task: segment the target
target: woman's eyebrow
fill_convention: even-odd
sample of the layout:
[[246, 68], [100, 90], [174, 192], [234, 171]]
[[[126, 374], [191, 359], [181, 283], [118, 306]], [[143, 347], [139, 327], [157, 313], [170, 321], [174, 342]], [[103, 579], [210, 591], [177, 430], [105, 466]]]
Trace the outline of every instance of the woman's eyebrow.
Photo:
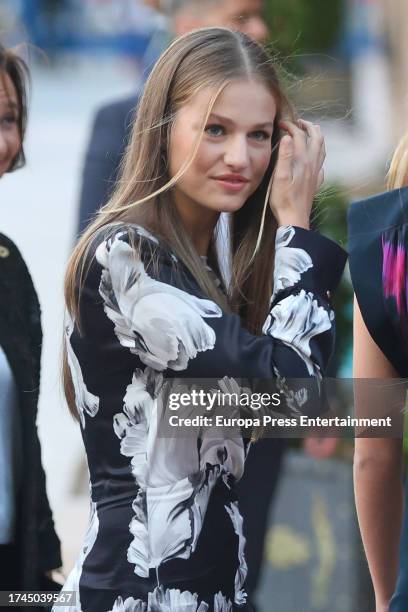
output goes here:
[[18, 112], [19, 111], [19, 107], [16, 101], [15, 101], [11, 99], [7, 99], [2, 102], [0, 102], [0, 105], [5, 107], [8, 110], [14, 110]]
[[[211, 113], [209, 117], [209, 119], [214, 119], [228, 124], [235, 125], [234, 121], [228, 118], [215, 113]], [[251, 127], [258, 129], [261, 128], [267, 128], [265, 127], [273, 128], [274, 126], [273, 122], [263, 122], [265, 123], [259, 123]]]

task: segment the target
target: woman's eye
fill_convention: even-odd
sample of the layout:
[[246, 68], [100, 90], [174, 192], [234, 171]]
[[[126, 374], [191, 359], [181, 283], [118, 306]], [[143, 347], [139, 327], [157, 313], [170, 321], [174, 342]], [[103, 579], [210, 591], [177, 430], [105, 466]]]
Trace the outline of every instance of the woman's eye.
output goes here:
[[252, 132], [252, 137], [256, 140], [262, 141], [265, 140], [270, 139], [270, 137], [269, 133], [262, 130], [258, 130], [254, 132]]
[[17, 119], [15, 116], [11, 115], [9, 116], [7, 116], [0, 118], [0, 123], [6, 127], [9, 127], [17, 123]]
[[225, 134], [225, 130], [223, 126], [213, 124], [215, 125], [210, 125], [205, 128], [205, 132], [210, 136], [216, 137], [221, 136]]

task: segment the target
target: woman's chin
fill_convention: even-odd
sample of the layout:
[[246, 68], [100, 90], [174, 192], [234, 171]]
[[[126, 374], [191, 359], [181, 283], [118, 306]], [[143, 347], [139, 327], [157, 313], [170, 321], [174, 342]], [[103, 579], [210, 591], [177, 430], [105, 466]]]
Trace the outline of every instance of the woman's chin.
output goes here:
[[217, 205], [217, 210], [220, 212], [231, 213], [236, 212], [241, 209], [245, 205], [246, 199], [230, 197], [231, 198], [223, 198]]

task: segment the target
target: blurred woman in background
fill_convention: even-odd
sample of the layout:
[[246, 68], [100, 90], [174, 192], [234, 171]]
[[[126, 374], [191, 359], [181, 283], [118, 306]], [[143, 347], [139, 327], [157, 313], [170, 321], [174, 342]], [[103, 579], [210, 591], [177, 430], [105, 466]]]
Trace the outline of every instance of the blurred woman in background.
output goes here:
[[[392, 159], [388, 180], [388, 192], [352, 205], [349, 216], [350, 268], [355, 294], [354, 323], [354, 378], [359, 379], [395, 379], [408, 377], [408, 280], [407, 276], [408, 230], [408, 133], [400, 142]], [[360, 527], [376, 596], [376, 612], [406, 612], [408, 608], [408, 521], [405, 522], [399, 558], [399, 549], [403, 515], [403, 444], [401, 419], [400, 437], [356, 438], [354, 468], [356, 501]], [[368, 383], [363, 381], [356, 388], [356, 410], [363, 409], [368, 417], [364, 404], [371, 403], [367, 408], [374, 411], [376, 401]], [[392, 398], [394, 406], [387, 407], [393, 411], [393, 418], [397, 421], [405, 402], [406, 387], [403, 382], [395, 381]]]
[[[60, 544], [55, 532], [52, 516], [47, 497], [36, 422], [39, 393], [42, 334], [38, 299], [27, 267], [17, 248], [9, 238], [0, 233], [0, 520], [0, 590], [18, 590], [53, 589], [50, 571], [61, 566]], [[27, 116], [27, 100], [26, 91], [28, 72], [26, 65], [14, 52], [0, 45], [0, 179], [5, 173], [14, 171], [24, 165], [23, 142]]]

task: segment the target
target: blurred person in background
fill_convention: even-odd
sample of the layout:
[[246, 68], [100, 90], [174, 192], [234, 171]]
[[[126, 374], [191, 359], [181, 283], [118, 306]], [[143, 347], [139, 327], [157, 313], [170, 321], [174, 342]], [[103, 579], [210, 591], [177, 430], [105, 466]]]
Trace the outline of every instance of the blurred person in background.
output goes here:
[[[51, 570], [61, 567], [60, 544], [54, 529], [53, 520], [47, 497], [44, 471], [42, 467], [40, 446], [36, 425], [37, 407], [39, 394], [42, 335], [39, 302], [28, 269], [17, 248], [9, 238], [0, 233], [0, 464], [0, 590], [19, 590], [54, 589], [55, 585], [51, 579]], [[13, 52], [0, 45], [0, 177], [21, 167], [24, 163], [23, 140], [26, 126], [27, 106], [26, 89], [28, 73], [25, 63]]]
[[46, 51], [48, 57], [51, 61], [55, 59], [57, 49], [58, 29], [61, 18], [61, 13], [68, 8], [69, 0], [24, 0], [21, 4], [21, 10], [23, 21], [31, 42]]
[[[136, 610], [222, 612], [253, 609], [246, 603], [245, 582], [247, 572], [242, 520], [236, 499], [235, 484], [242, 476], [247, 448], [241, 432], [212, 435], [200, 428], [183, 437], [162, 436], [154, 424], [161, 415], [167, 379], [211, 379], [235, 386], [229, 377], [267, 379], [308, 378], [318, 395], [289, 391], [288, 402], [299, 400], [299, 410], [315, 413], [320, 410], [319, 383], [334, 344], [334, 315], [327, 296], [337, 286], [345, 261], [345, 253], [331, 241], [308, 229], [313, 200], [323, 179], [324, 141], [318, 126], [298, 120], [284, 93], [271, 60], [261, 45], [242, 33], [228, 29], [212, 28], [195, 31], [178, 38], [158, 60], [144, 89], [122, 171], [111, 199], [82, 236], [70, 259], [65, 279], [66, 305], [64, 383], [69, 408], [80, 422], [90, 470], [92, 498], [91, 521], [80, 557], [64, 588], [77, 592], [77, 610], [88, 612]], [[228, 287], [222, 282], [215, 241], [220, 213], [229, 212], [232, 238], [228, 250], [233, 272]], [[255, 477], [268, 480], [273, 462], [265, 456], [266, 465]], [[260, 508], [254, 481], [249, 493], [255, 512]]]
[[[118, 175], [119, 166], [129, 137], [133, 116], [141, 91], [139, 90], [129, 97], [106, 105], [97, 112], [93, 124], [90, 140], [85, 158], [79, 207], [77, 234], [78, 236], [89, 223], [93, 216], [109, 199]], [[263, 0], [144, 0], [149, 6], [166, 16], [168, 24], [168, 33], [160, 31], [160, 40], [155, 36], [156, 55], [148, 68], [152, 67], [154, 62], [173, 37], [201, 27], [218, 26], [231, 27], [247, 34], [259, 42], [267, 37], [267, 27], [261, 16]]]
[[[408, 262], [408, 133], [401, 141], [395, 152], [390, 167], [387, 192], [352, 205], [349, 216], [350, 268], [355, 295], [354, 318], [354, 377], [358, 379], [408, 379], [408, 280], [407, 276]], [[406, 612], [408, 608], [408, 514], [405, 519], [400, 543], [404, 512], [403, 477], [403, 443], [401, 422], [401, 438], [356, 438], [354, 467], [355, 495], [360, 528], [375, 592], [376, 612]], [[396, 380], [394, 398], [397, 410], [400, 415], [406, 399], [406, 382]], [[370, 389], [356, 386], [356, 412], [368, 402], [373, 406], [373, 398], [368, 395]], [[407, 482], [405, 508], [408, 508], [408, 486]]]

